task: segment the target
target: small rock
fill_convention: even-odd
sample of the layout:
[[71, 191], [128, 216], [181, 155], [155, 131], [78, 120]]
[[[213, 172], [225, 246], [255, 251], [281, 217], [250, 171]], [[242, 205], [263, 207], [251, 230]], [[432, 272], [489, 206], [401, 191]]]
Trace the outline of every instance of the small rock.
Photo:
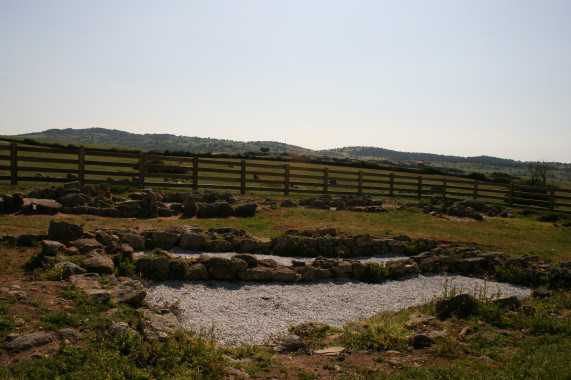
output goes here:
[[296, 352], [305, 348], [306, 348], [306, 345], [302, 338], [296, 335], [287, 335], [280, 343], [280, 345], [276, 348], [278, 352]]
[[409, 328], [420, 324], [424, 325], [435, 318], [434, 316], [428, 315], [420, 314], [411, 317], [405, 322], [405, 326]]
[[541, 289], [537, 289], [532, 292], [532, 296], [536, 298], [546, 298], [551, 296], [551, 291], [548, 290], [543, 288], [539, 288]]
[[432, 346], [435, 343], [433, 339], [427, 335], [421, 334], [416, 334], [412, 339], [411, 343], [414, 348], [417, 349], [428, 347]]
[[80, 336], [78, 330], [74, 328], [65, 328], [58, 330], [56, 334], [59, 340], [66, 340], [70, 342], [76, 342], [78, 341]]
[[12, 290], [7, 292], [10, 296], [18, 300], [23, 300], [28, 299], [29, 296], [28, 295], [26, 292], [17, 290]]

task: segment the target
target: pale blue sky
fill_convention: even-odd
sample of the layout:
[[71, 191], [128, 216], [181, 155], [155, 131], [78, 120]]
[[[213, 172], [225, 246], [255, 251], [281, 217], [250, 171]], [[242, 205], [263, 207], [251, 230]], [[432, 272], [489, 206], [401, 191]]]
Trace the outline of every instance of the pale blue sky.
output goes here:
[[318, 150], [358, 144], [390, 149], [466, 156], [487, 155], [514, 159], [571, 162], [571, 0], [552, 0], [326, 1], [238, 1], [115, 1], [0, 0], [0, 134], [15, 134], [39, 131], [51, 128], [112, 128], [137, 133], [158, 133], [243, 140], [275, 140]]

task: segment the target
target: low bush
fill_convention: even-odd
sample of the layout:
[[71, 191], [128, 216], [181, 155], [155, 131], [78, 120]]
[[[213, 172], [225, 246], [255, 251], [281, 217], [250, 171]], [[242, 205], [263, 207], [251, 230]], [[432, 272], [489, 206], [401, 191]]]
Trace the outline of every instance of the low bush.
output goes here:
[[380, 283], [392, 278], [393, 274], [391, 268], [387, 267], [382, 263], [368, 263], [365, 274], [363, 280], [367, 282], [374, 283]]

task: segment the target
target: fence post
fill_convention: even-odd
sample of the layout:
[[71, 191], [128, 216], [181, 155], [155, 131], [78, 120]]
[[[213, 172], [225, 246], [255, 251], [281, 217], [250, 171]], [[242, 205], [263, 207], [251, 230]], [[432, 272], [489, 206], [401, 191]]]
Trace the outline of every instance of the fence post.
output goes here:
[[139, 186], [141, 189], [145, 187], [145, 169], [146, 157], [144, 153], [140, 151], [139, 156]]
[[198, 156], [195, 156], [193, 159], [193, 190], [198, 190], [198, 173], [199, 167], [198, 169], [199, 163]]
[[509, 185], [509, 205], [512, 206], [513, 204], [513, 200], [514, 186], [511, 182]]
[[326, 167], [324, 167], [323, 182], [323, 192], [325, 195], [328, 191], [328, 186], [329, 182], [328, 177], [328, 168]]
[[289, 191], [290, 173], [290, 166], [289, 164], [285, 164], [284, 167], [284, 195], [289, 195]]
[[245, 160], [241, 160], [241, 194], [243, 195], [245, 194], [246, 186], [246, 162]]
[[78, 151], [78, 178], [81, 186], [83, 187], [85, 183], [84, 169], [85, 167], [85, 149], [84, 147], [80, 147]]
[[550, 189], [550, 203], [549, 207], [550, 211], [553, 211], [554, 207], [555, 197], [555, 188], [552, 186]]
[[393, 196], [394, 182], [394, 173], [390, 173], [389, 178], [389, 195], [392, 196]]
[[358, 174], [358, 195], [361, 196], [363, 192], [363, 175], [362, 171], [359, 171]]
[[446, 198], [447, 186], [447, 178], [445, 177], [443, 177], [442, 194], [442, 198]]
[[473, 199], [477, 199], [478, 193], [478, 181], [474, 181], [474, 182]]
[[419, 176], [418, 179], [418, 199], [421, 199], [422, 195], [422, 176]]
[[18, 170], [17, 165], [18, 161], [17, 156], [17, 143], [11, 143], [11, 185], [17, 185], [18, 183]]

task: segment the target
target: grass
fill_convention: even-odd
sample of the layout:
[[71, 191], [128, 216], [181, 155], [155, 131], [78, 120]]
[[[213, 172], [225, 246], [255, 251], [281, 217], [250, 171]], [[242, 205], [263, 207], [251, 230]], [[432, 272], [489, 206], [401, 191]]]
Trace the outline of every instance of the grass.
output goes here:
[[[201, 338], [190, 332], [176, 332], [164, 341], [146, 341], [140, 335], [135, 336], [128, 334], [119, 335], [110, 333], [108, 329], [111, 319], [104, 313], [115, 307], [119, 307], [112, 320], [120, 320], [133, 324], [137, 319], [135, 310], [125, 305], [117, 305], [89, 300], [81, 290], [71, 285], [66, 287], [60, 297], [73, 301], [78, 310], [71, 315], [63, 312], [46, 312], [37, 327], [43, 330], [56, 330], [65, 327], [74, 327], [82, 329], [83, 335], [80, 345], [68, 346], [63, 343], [54, 354], [40, 359], [27, 361], [14, 365], [9, 368], [0, 368], [0, 378], [28, 378], [43, 379], [64, 378], [69, 379], [98, 378], [126, 378], [149, 379], [159, 378], [190, 379], [217, 379], [221, 377], [226, 363], [221, 350], [216, 347], [214, 340]], [[5, 334], [11, 331], [11, 325], [2, 326], [0, 333]], [[4, 308], [0, 306], [0, 317], [3, 317]]]
[[[138, 321], [135, 310], [128, 306], [89, 301], [78, 287], [68, 286], [60, 297], [73, 302], [75, 310], [69, 314], [57, 310], [47, 311], [30, 323], [43, 330], [54, 330], [69, 326], [81, 329], [82, 343], [71, 346], [63, 345], [53, 355], [35, 360], [21, 362], [8, 368], [0, 365], [0, 378], [167, 378], [221, 378], [225, 367], [231, 365], [247, 372], [250, 376], [263, 378], [279, 365], [272, 349], [253, 346], [243, 346], [232, 349], [220, 349], [215, 342], [192, 333], [178, 333], [163, 342], [147, 342], [135, 336], [113, 336], [109, 331], [110, 318], [104, 313], [117, 307], [112, 320], [125, 321], [134, 327]], [[570, 260], [571, 236], [569, 228], [554, 224], [552, 215], [548, 217], [549, 222], [538, 220], [537, 214], [509, 219], [492, 218], [482, 222], [456, 222], [431, 217], [414, 208], [392, 209], [382, 214], [366, 214], [347, 211], [337, 212], [301, 208], [289, 209], [264, 209], [253, 218], [189, 219], [168, 218], [139, 220], [64, 215], [27, 217], [19, 215], [0, 216], [0, 234], [45, 233], [52, 219], [80, 224], [89, 232], [98, 228], [161, 228], [182, 224], [195, 224], [205, 229], [223, 226], [245, 229], [251, 236], [274, 237], [289, 229], [313, 229], [325, 225], [336, 227], [339, 232], [391, 236], [405, 234], [415, 238], [430, 238], [477, 246], [482, 249], [519, 255], [529, 253], [556, 260]], [[490, 302], [479, 302], [477, 312], [463, 319], [453, 318], [442, 326], [453, 331], [458, 326], [468, 326], [470, 332], [464, 341], [453, 335], [439, 340], [426, 352], [435, 360], [419, 368], [404, 365], [399, 371], [381, 374], [369, 373], [366, 378], [555, 378], [567, 378], [571, 372], [569, 356], [571, 349], [571, 295], [556, 291], [551, 298], [544, 300], [530, 299], [514, 312], [502, 309]], [[331, 334], [342, 334], [334, 344], [344, 345], [350, 353], [365, 349], [382, 357], [384, 350], [393, 349], [409, 353], [409, 338], [416, 331], [405, 326], [405, 321], [416, 312], [431, 313], [433, 304], [422, 307], [381, 314], [363, 321], [356, 321], [340, 331], [325, 326], [316, 330], [306, 337], [311, 347], [320, 347]], [[58, 273], [53, 271], [53, 262], [42, 257], [38, 247], [22, 249], [7, 246], [0, 246], [0, 268], [4, 275], [21, 274], [24, 262], [32, 280], [59, 280]], [[0, 339], [15, 331], [10, 300], [0, 302]], [[384, 266], [371, 266], [370, 278], [378, 282], [391, 276]], [[316, 376], [310, 371], [294, 369], [290, 374], [302, 379]], [[118, 274], [132, 274], [133, 267], [125, 263], [117, 267]], [[412, 253], [422, 249], [419, 242], [411, 247]], [[495, 336], [495, 342], [482, 338], [482, 334]], [[524, 274], [515, 272], [509, 274], [515, 280]], [[498, 333], [498, 329], [509, 329], [509, 335]], [[483, 355], [492, 358], [491, 362], [479, 360]], [[235, 358], [230, 364], [224, 355]]]
[[[474, 245], [484, 250], [505, 252], [512, 255], [532, 254], [552, 260], [571, 260], [571, 235], [569, 228], [557, 224], [541, 222], [534, 216], [510, 218], [491, 218], [483, 222], [470, 221], [466, 222], [458, 222], [429, 216], [414, 208], [392, 209], [386, 213], [374, 214], [360, 213], [348, 211], [336, 212], [298, 207], [291, 209], [266, 209], [252, 218], [196, 219], [163, 218], [138, 220], [136, 224], [140, 229], [149, 227], [163, 229], [173, 225], [186, 224], [198, 225], [206, 230], [212, 227], [226, 226], [244, 230], [252, 236], [265, 237], [275, 237], [290, 229], [314, 229], [319, 226], [328, 225], [337, 228], [338, 232], [353, 233], [366, 233], [376, 236], [393, 236], [405, 234], [415, 238], [430, 238], [443, 241], [458, 242], [464, 245]], [[46, 233], [53, 216], [39, 215], [32, 217], [17, 215], [2, 215], [0, 219], [0, 234], [16, 235], [24, 233]], [[56, 220], [80, 224], [87, 230], [94, 230], [98, 228], [133, 228], [133, 220], [125, 218], [106, 218], [94, 216], [58, 215]]]

